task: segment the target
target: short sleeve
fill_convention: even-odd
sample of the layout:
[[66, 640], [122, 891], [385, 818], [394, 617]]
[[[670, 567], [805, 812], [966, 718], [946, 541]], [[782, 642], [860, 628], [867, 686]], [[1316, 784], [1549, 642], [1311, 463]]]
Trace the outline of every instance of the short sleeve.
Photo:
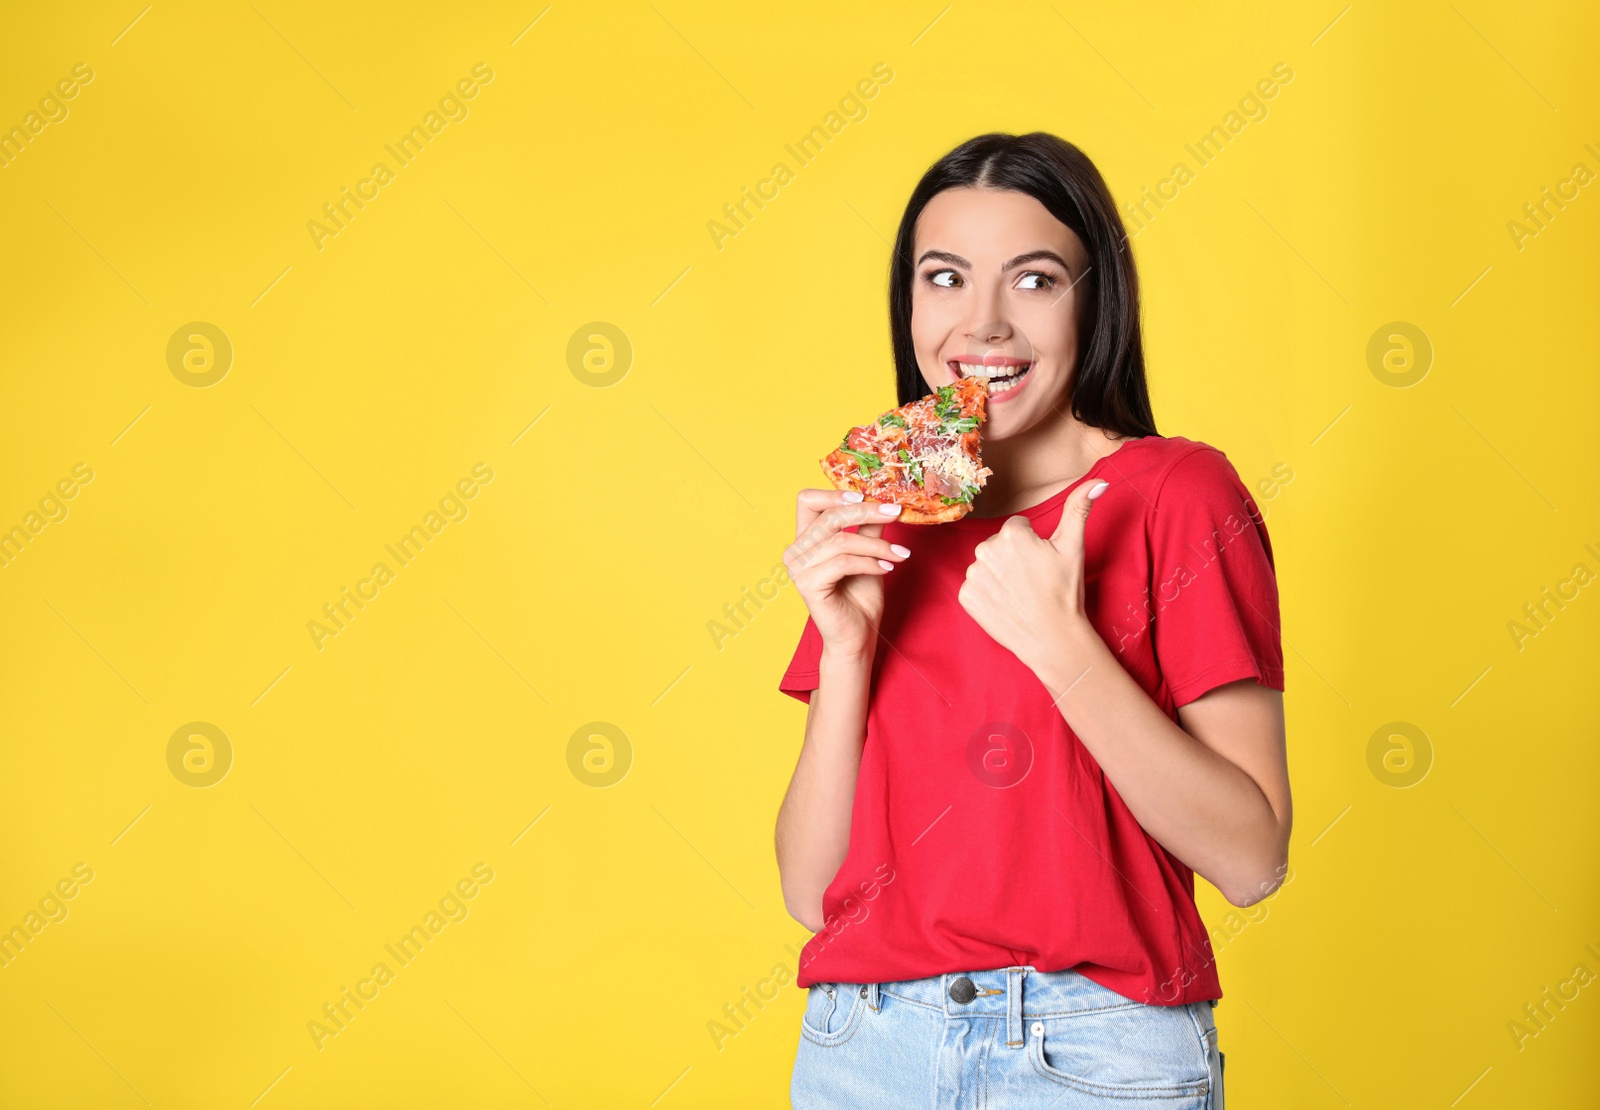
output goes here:
[[808, 616], [798, 644], [790, 662], [779, 683], [779, 690], [809, 704], [811, 691], [819, 686], [819, 666], [823, 643], [819, 631], [812, 618]]
[[1246, 678], [1280, 691], [1284, 688], [1278, 592], [1271, 546], [1262, 517], [1230, 461], [1220, 450], [1203, 444], [1174, 463], [1157, 491], [1150, 526], [1152, 633], [1156, 661], [1177, 708], [1219, 686]]

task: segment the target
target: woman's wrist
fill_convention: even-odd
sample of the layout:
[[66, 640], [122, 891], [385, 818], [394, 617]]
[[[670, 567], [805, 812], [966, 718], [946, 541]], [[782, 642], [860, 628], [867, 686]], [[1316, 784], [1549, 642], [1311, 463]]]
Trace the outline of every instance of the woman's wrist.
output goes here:
[[1058, 699], [1100, 659], [1108, 652], [1107, 646], [1087, 618], [1070, 622], [1052, 642], [1036, 664], [1029, 664], [1054, 699]]
[[876, 646], [875, 638], [858, 645], [838, 645], [824, 641], [819, 663], [819, 673], [825, 674], [831, 672], [848, 674], [860, 671], [869, 671], [875, 658]]

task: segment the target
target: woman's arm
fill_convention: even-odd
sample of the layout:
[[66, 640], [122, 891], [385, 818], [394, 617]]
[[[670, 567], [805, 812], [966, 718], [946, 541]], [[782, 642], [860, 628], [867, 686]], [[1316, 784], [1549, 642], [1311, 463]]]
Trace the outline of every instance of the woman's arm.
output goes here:
[[776, 821], [776, 853], [786, 907], [793, 917], [814, 933], [823, 927], [822, 895], [845, 859], [849, 841], [852, 808], [866, 726], [873, 647], [862, 653], [835, 654], [824, 646], [819, 667], [819, 686], [811, 694], [802, 750]]
[[1286, 873], [1292, 809], [1287, 767], [1282, 694], [1248, 679], [1223, 685], [1179, 709], [1181, 727], [1163, 712], [1121, 665], [1088, 622], [1062, 636], [1055, 651], [1035, 669], [1068, 724], [1091, 753], [1141, 826], [1171, 853], [1218, 888], [1231, 904], [1243, 907], [1263, 899], [1277, 889]]
[[962, 605], [995, 640], [1014, 652], [1043, 681], [1055, 704], [1144, 829], [1176, 857], [1211, 882], [1236, 906], [1250, 905], [1276, 890], [1286, 873], [1291, 814], [1281, 694], [1250, 681], [1233, 682], [1210, 692], [1178, 710], [1182, 725], [1171, 720], [1124, 669], [1084, 613], [1083, 532], [1092, 502], [1108, 484], [1082, 485], [1067, 498], [1057, 530], [1049, 539], [1038, 536], [1023, 517], [1009, 519], [997, 534], [979, 545], [959, 595]]
[[806, 489], [797, 496], [796, 540], [784, 552], [784, 565], [808, 609], [823, 644], [818, 665], [819, 686], [810, 694], [805, 737], [796, 768], [780, 810], [775, 833], [777, 859], [786, 907], [798, 921], [814, 932], [823, 928], [823, 894], [846, 857], [857, 776], [865, 736], [872, 669], [884, 606], [883, 576], [911, 552], [882, 538], [883, 523], [901, 513], [899, 504], [865, 501], [860, 493]]

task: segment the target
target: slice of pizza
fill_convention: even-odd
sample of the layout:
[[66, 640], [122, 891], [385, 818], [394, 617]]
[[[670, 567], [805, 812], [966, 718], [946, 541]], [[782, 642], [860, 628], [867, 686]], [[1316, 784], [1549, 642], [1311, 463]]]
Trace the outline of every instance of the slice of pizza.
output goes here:
[[935, 393], [880, 415], [874, 423], [851, 428], [839, 447], [820, 462], [835, 489], [860, 491], [867, 499], [904, 505], [898, 519], [907, 523], [932, 524], [957, 520], [971, 511], [974, 498], [992, 472], [981, 463], [979, 430], [986, 419], [986, 382], [982, 376], [970, 376], [938, 389]]

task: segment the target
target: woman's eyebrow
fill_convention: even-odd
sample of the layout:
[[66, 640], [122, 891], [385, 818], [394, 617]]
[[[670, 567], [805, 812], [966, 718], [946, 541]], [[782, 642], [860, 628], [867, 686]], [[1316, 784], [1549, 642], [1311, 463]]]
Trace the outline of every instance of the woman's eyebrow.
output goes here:
[[1068, 274], [1072, 273], [1071, 268], [1062, 257], [1052, 250], [1042, 249], [1017, 256], [1002, 266], [1002, 273], [1027, 263], [1042, 260], [1050, 260], [1061, 266]]
[[[1004, 273], [1029, 262], [1044, 260], [1053, 261], [1070, 274], [1072, 269], [1065, 260], [1056, 252], [1046, 249], [1042, 249], [1025, 253], [1010, 260], [1002, 266], [1001, 272]], [[929, 250], [918, 260], [918, 265], [931, 260], [945, 262], [971, 270], [973, 265], [963, 257], [949, 252], [937, 250]]]

